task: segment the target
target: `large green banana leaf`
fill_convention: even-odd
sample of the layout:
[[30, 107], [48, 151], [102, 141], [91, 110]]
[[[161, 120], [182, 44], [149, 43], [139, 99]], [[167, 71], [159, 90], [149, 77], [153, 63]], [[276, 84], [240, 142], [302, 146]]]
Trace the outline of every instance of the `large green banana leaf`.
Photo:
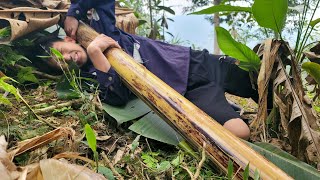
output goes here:
[[107, 104], [103, 104], [103, 109], [112, 117], [117, 121], [118, 125], [122, 124], [122, 123], [130, 121], [138, 118], [146, 114], [152, 110], [144, 103], [144, 102], [137, 98], [133, 100], [132, 100], [129, 102], [124, 106], [120, 107], [112, 106]]
[[249, 146], [261, 154], [289, 175], [295, 179], [300, 180], [319, 180], [320, 178], [320, 173], [313, 167], [299, 160], [293, 156], [269, 143], [256, 143], [254, 144], [247, 142]]

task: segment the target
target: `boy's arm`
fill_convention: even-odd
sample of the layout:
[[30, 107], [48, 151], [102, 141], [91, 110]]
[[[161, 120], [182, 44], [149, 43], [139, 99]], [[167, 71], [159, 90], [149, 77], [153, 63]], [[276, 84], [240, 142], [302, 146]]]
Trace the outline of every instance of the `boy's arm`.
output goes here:
[[107, 3], [108, 0], [71, 0], [71, 5], [68, 11], [67, 16], [71, 16], [77, 18], [75, 19], [79, 20], [86, 15], [86, 14], [89, 9], [97, 7], [99, 4], [103, 3]]
[[96, 70], [97, 76], [97, 80], [100, 85], [100, 92], [101, 90], [100, 96], [103, 102], [113, 105], [122, 105], [126, 104], [131, 96], [131, 92], [121, 81], [119, 77], [115, 71], [111, 66], [109, 62], [103, 53], [106, 49], [110, 47], [121, 48], [113, 39], [101, 33], [95, 40], [91, 42], [87, 49], [87, 52]]
[[71, 5], [68, 11], [66, 19], [64, 23], [64, 28], [68, 36], [69, 36], [74, 39], [76, 39], [76, 33], [78, 26], [78, 21], [82, 18], [86, 16], [88, 10], [94, 8], [98, 7], [103, 4], [109, 3], [113, 3], [114, 5], [114, 0], [71, 0]]

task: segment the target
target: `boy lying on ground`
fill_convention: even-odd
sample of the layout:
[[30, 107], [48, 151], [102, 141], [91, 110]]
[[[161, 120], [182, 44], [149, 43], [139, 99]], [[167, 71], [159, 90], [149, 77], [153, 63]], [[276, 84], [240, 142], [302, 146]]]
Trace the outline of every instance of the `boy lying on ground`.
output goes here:
[[[224, 94], [226, 92], [243, 97], [250, 97], [257, 101], [259, 95], [252, 87], [248, 72], [241, 69], [235, 64], [236, 60], [228, 57], [209, 54], [207, 50], [200, 51], [196, 51], [186, 47], [169, 44], [134, 35], [128, 34], [115, 27], [115, 2], [106, 0], [80, 0], [76, 2], [73, 1], [66, 18], [64, 27], [66, 32], [70, 37], [65, 37], [63, 40], [58, 38], [49, 38], [43, 43], [39, 44], [48, 51], [50, 46], [60, 51], [67, 62], [73, 61], [80, 67], [84, 76], [89, 75], [94, 76], [100, 85], [100, 98], [106, 103], [113, 105], [123, 105], [131, 99], [134, 95], [121, 81], [119, 77], [102, 52], [111, 47], [121, 48], [130, 55], [137, 61], [143, 64], [146, 68], [188, 99], [238, 137], [245, 139], [249, 139], [250, 131], [247, 125], [233, 109], [227, 101]], [[78, 27], [78, 20], [85, 16], [87, 11], [93, 7], [93, 18], [90, 25], [98, 32], [102, 33], [90, 44], [86, 50], [75, 42], [75, 34]], [[58, 70], [62, 67], [54, 59], [50, 59], [49, 64]]]

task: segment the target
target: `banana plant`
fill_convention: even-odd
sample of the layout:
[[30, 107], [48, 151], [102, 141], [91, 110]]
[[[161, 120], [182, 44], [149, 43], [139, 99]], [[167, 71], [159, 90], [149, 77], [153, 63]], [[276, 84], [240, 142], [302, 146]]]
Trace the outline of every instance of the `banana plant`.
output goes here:
[[[255, 19], [261, 27], [268, 28], [273, 30], [282, 37], [281, 33], [285, 25], [286, 16], [288, 9], [288, 0], [272, 0], [268, 1], [262, 0], [255, 0], [252, 7], [246, 7], [226, 5], [223, 4], [210, 7], [206, 9], [191, 13], [192, 14], [211, 14], [221, 12], [244, 12], [252, 14]], [[222, 28], [216, 28], [217, 35], [218, 41], [219, 46], [224, 53], [239, 60], [241, 68], [247, 71], [253, 71], [258, 72], [260, 67], [260, 62], [259, 58], [250, 48], [243, 44], [234, 40], [228, 32]]]

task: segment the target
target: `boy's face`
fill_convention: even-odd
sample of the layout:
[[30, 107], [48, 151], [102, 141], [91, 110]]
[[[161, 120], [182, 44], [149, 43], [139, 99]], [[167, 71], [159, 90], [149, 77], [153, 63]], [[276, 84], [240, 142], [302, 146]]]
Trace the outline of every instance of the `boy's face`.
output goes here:
[[[83, 48], [80, 45], [76, 44], [74, 40], [68, 37], [67, 37], [62, 41], [54, 42], [52, 47], [55, 49], [56, 49], [63, 55], [64, 59], [67, 64], [73, 61], [73, 62], [77, 64], [78, 67], [81, 67], [87, 62], [88, 58], [87, 54]], [[61, 68], [59, 64], [54, 60], [53, 59], [48, 63], [52, 66], [58, 69], [60, 69]], [[64, 64], [63, 66], [64, 63], [59, 63], [62, 64], [63, 69], [67, 68]]]

